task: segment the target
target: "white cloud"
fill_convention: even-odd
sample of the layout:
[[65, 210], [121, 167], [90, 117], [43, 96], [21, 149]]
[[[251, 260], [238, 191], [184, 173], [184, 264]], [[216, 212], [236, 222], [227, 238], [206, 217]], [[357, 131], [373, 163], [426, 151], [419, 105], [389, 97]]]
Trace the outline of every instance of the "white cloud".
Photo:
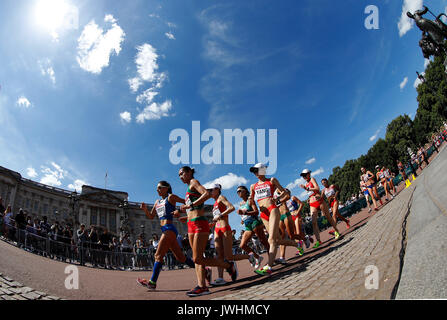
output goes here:
[[38, 174], [37, 173], [34, 168], [30, 167], [29, 166], [26, 170], [26, 173], [29, 178], [33, 178], [37, 177]]
[[22, 96], [21, 97], [20, 96], [16, 102], [16, 105], [20, 107], [22, 107], [29, 108], [31, 105], [30, 101], [26, 98], [26, 97]]
[[423, 5], [423, 0], [404, 0], [403, 2], [402, 11], [400, 19], [398, 23], [399, 35], [401, 37], [407, 33], [412, 27], [414, 23], [415, 22], [406, 15], [409, 10], [412, 14], [413, 13], [417, 10], [421, 9]]
[[153, 89], [155, 88], [152, 88], [145, 90], [143, 93], [137, 96], [136, 101], [141, 104], [145, 103], [149, 105], [158, 94], [158, 92]]
[[168, 117], [169, 115], [169, 111], [171, 110], [172, 106], [172, 101], [168, 100], [161, 104], [154, 102], [144, 108], [144, 110], [137, 115], [136, 119], [137, 123], [141, 123], [141, 124], [145, 123], [146, 120], [158, 120], [162, 118], [163, 117]]
[[316, 158], [314, 157], [310, 159], [305, 162], [305, 164], [311, 164], [315, 162], [316, 160]]
[[210, 182], [205, 183], [204, 186], [206, 188], [210, 188], [213, 184], [217, 183], [221, 185], [223, 190], [227, 190], [232, 188], [236, 186], [247, 184], [248, 182], [244, 177], [240, 177], [232, 173], [229, 173], [226, 175], [218, 178]]
[[99, 27], [93, 20], [86, 25], [83, 30], [81, 35], [78, 40], [78, 53], [77, 60], [81, 68], [94, 74], [100, 74], [103, 68], [109, 66], [110, 57], [113, 52], [117, 55], [119, 55], [121, 48], [121, 44], [124, 40], [125, 34], [121, 27], [116, 22], [112, 15], [106, 15], [104, 21], [112, 26], [106, 31]]
[[431, 61], [429, 60], [431, 59], [424, 59], [424, 70], [427, 68]]
[[74, 190], [78, 193], [80, 193], [82, 191], [82, 187], [83, 185], [87, 185], [88, 183], [82, 180], [78, 179], [73, 182], [73, 183], [68, 185], [67, 188], [70, 190]]
[[53, 84], [53, 86], [56, 82], [56, 79], [54, 70], [52, 66], [51, 61], [50, 59], [39, 60], [38, 62], [42, 76], [48, 76]]
[[174, 35], [170, 32], [166, 32], [165, 35], [168, 39], [173, 40], [175, 40], [176, 39]]
[[61, 179], [62, 181], [67, 173], [67, 172], [60, 167], [59, 165], [54, 162], [51, 162], [51, 167], [49, 167], [41, 166], [41, 171], [44, 175], [44, 176], [40, 181], [40, 183], [52, 186], [54, 186], [58, 187], [62, 185]]
[[380, 132], [381, 128], [377, 130], [374, 135], [369, 138], [369, 139], [371, 142], [376, 140], [378, 136], [378, 135]]
[[302, 184], [305, 184], [306, 181], [301, 177], [297, 179], [294, 182], [290, 183], [285, 187], [290, 190], [294, 189]]
[[120, 117], [121, 121], [123, 124], [130, 123], [132, 118], [131, 117], [131, 113], [127, 111], [120, 113]]
[[408, 77], [405, 77], [402, 82], [401, 82], [399, 86], [401, 90], [403, 90], [408, 82]]
[[320, 167], [320, 168], [312, 172], [312, 176], [314, 176], [314, 177], [319, 175], [323, 173], [324, 173], [324, 171], [323, 167]]
[[137, 47], [138, 52], [135, 59], [135, 63], [137, 67], [138, 76], [134, 78], [128, 80], [131, 90], [134, 94], [144, 82], [149, 82], [153, 84], [155, 88], [160, 88], [167, 77], [165, 73], [158, 73], [157, 71], [159, 67], [157, 61], [159, 56], [158, 56], [156, 49], [149, 44], [147, 43]]

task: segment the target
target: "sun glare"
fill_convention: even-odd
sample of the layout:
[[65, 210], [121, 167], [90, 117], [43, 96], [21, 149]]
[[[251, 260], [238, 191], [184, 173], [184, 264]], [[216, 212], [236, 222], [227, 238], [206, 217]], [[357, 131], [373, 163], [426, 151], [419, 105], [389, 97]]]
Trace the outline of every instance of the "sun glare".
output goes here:
[[50, 31], [50, 32], [54, 32], [62, 26], [64, 22], [64, 19], [68, 11], [69, 7], [65, 0], [40, 0], [36, 3], [35, 12], [35, 19], [38, 25]]

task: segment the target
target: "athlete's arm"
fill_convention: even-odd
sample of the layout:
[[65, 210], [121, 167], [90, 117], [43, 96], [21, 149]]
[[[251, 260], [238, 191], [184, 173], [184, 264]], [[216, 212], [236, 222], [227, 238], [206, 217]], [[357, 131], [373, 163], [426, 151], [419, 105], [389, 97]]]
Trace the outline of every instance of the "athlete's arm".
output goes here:
[[279, 198], [281, 198], [284, 194], [285, 193], [286, 193], [285, 189], [281, 186], [279, 182], [276, 178], [272, 177], [270, 180], [273, 185], [280, 191], [280, 193], [278, 197]]
[[246, 201], [249, 201], [249, 205], [254, 209], [251, 211], [247, 211], [245, 214], [245, 215], [256, 216], [259, 214], [257, 206], [253, 199], [250, 198]]
[[336, 191], [335, 195], [335, 199], [338, 199], [339, 195], [341, 191], [341, 190], [338, 185], [333, 185], [333, 186]]
[[210, 194], [205, 187], [202, 186], [198, 180], [192, 178], [190, 186], [196, 190], [197, 192], [201, 194], [201, 195], [195, 202], [190, 205], [187, 205], [183, 207], [186, 209], [190, 209], [191, 207], [195, 207], [200, 205], [210, 198]]
[[140, 208], [144, 211], [147, 218], [152, 219], [154, 218], [156, 213], [156, 209], [155, 209], [158, 202], [158, 200], [157, 200], [152, 208], [150, 212], [149, 211], [146, 204], [143, 202], [141, 203]]
[[228, 216], [228, 214], [235, 210], [234, 206], [229, 202], [225, 196], [221, 195], [220, 194], [219, 200], [225, 205], [227, 209], [223, 212], [221, 214], [221, 218], [225, 216]]
[[185, 200], [182, 198], [181, 198], [174, 194], [170, 194], [168, 197], [168, 200], [171, 205], [176, 206], [176, 203], [180, 203], [185, 204]]

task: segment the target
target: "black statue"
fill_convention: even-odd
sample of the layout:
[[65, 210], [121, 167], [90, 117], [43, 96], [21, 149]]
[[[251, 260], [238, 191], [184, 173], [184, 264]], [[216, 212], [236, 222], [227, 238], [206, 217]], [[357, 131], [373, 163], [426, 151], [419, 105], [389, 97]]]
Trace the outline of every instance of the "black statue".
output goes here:
[[447, 37], [447, 25], [442, 22], [440, 18], [446, 14], [441, 14], [437, 17], [435, 21], [428, 19], [422, 17], [428, 12], [428, 9], [425, 5], [423, 10], [418, 10], [413, 14], [407, 11], [407, 16], [415, 20], [416, 24], [420, 30], [427, 33], [436, 44], [442, 45]]
[[438, 56], [442, 54], [442, 46], [435, 43], [429, 35], [425, 31], [424, 33], [423, 31], [421, 40], [419, 41], [419, 45], [421, 48], [425, 59], [429, 59], [432, 56]]

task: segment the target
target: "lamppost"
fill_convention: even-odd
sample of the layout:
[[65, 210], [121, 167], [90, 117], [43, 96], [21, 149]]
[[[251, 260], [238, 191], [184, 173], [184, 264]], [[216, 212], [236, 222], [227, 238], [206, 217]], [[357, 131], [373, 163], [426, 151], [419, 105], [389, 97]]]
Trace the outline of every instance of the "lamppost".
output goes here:
[[80, 197], [75, 190], [68, 196], [69, 200], [69, 204], [72, 210], [71, 213], [72, 223], [78, 220], [74, 218], [78, 215], [75, 214], [75, 209], [79, 209], [77, 205], [80, 200]]
[[128, 199], [124, 199], [118, 206], [118, 208], [122, 209], [124, 214], [124, 216], [121, 220], [121, 224], [120, 228], [124, 231], [129, 234], [129, 221], [128, 216], [129, 204], [127, 200]]

